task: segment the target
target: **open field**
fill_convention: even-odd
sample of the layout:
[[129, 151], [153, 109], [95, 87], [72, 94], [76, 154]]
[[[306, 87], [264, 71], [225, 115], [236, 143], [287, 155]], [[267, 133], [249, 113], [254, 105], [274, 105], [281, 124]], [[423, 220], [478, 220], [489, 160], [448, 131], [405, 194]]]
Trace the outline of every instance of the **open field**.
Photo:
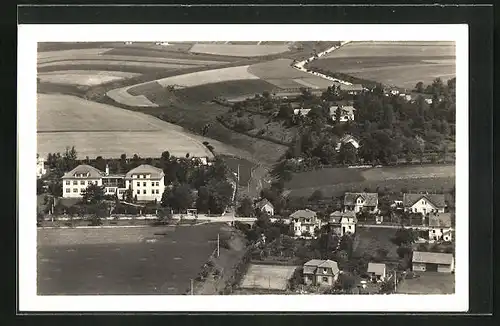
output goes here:
[[104, 59], [94, 60], [75, 60], [72, 59], [68, 60], [61, 60], [53, 62], [44, 63], [38, 64], [39, 69], [50, 67], [54, 67], [72, 65], [86, 66], [91, 67], [95, 64], [113, 66], [117, 67], [120, 66], [130, 66], [151, 68], [164, 69], [179, 69], [192, 67], [194, 65], [183, 64], [179, 64], [171, 62], [152, 62], [135, 60], [108, 60]]
[[289, 51], [289, 47], [283, 44], [281, 45], [273, 45], [241, 44], [198, 44], [193, 45], [190, 50], [190, 52], [195, 53], [212, 54], [228, 56], [250, 57], [277, 54]]
[[269, 265], [257, 265], [251, 264], [241, 283], [241, 288], [256, 288], [265, 289], [286, 290], [288, 285], [288, 281], [292, 276], [297, 266]]
[[412, 89], [419, 80], [427, 84], [437, 77], [447, 80], [455, 76], [455, 46], [453, 42], [352, 42], [309, 64], [308, 67], [321, 69], [348, 74], [359, 78], [381, 82], [388, 85], [395, 85]]
[[360, 257], [366, 254], [371, 255], [372, 257], [377, 255], [377, 250], [382, 249], [387, 250], [387, 259], [399, 259], [397, 252], [398, 246], [391, 242], [391, 240], [395, 235], [397, 229], [385, 228], [367, 228], [358, 226], [356, 229], [355, 237], [353, 245], [353, 254]]
[[80, 157], [101, 155], [107, 157], [118, 157], [123, 153], [130, 155], [137, 154], [141, 156], [159, 156], [163, 150], [169, 150], [172, 155], [183, 156], [188, 152], [192, 156], [213, 156], [201, 142], [185, 132], [179, 127], [147, 115], [93, 102], [70, 96], [39, 94], [37, 109], [38, 153], [44, 157], [50, 152], [64, 151], [66, 146], [75, 146]]
[[331, 81], [318, 77], [312, 75], [295, 69], [291, 66], [293, 60], [287, 59], [278, 59], [264, 62], [251, 65], [248, 70], [254, 75], [273, 84], [277, 87], [285, 89], [289, 88], [312, 87], [306, 85], [312, 85], [313, 88], [326, 88], [332, 85]]
[[406, 279], [400, 283], [397, 289], [397, 293], [402, 294], [455, 294], [455, 274], [451, 274], [434, 272], [421, 272], [419, 277], [412, 279]]
[[80, 85], [92, 86], [97, 85], [115, 80], [118, 80], [137, 76], [140, 74], [120, 71], [105, 71], [83, 70], [63, 70], [61, 71], [47, 72], [38, 74], [38, 78], [43, 82], [57, 83], [61, 84]]
[[[190, 279], [195, 277], [214, 249], [217, 233], [225, 234], [229, 232], [226, 227], [216, 224], [204, 224], [206, 225], [173, 228], [168, 227], [121, 228], [101, 229], [38, 229], [38, 285], [37, 292], [42, 295], [55, 294], [183, 294], [189, 289]], [[155, 242], [145, 241], [153, 238]]]
[[419, 165], [417, 166], [402, 166], [375, 168], [327, 168], [294, 174], [292, 180], [285, 185], [292, 189], [297, 188], [318, 187], [339, 184], [346, 184], [367, 181], [402, 180], [410, 179], [439, 178], [455, 178], [455, 165]]

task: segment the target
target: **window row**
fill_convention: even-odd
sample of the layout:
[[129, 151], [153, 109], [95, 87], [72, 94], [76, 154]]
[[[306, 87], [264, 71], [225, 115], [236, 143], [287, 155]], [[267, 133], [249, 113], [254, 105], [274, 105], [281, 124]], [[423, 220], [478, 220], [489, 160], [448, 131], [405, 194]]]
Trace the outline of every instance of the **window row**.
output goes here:
[[[158, 186], [158, 187], [160, 186], [160, 182], [152, 182], [152, 186]], [[142, 183], [138, 182], [136, 183], [137, 187], [139, 187], [142, 185], [140, 184]], [[147, 182], [143, 182], [143, 186], [145, 187], [147, 186]]]
[[[159, 189], [152, 189], [151, 192], [151, 194], [160, 194]], [[143, 190], [142, 193], [142, 194], [146, 195], [147, 194], [147, 190]], [[137, 190], [136, 192], [137, 194], [141, 194], [141, 190]]]
[[[93, 182], [94, 181], [88, 181], [88, 182], [84, 180], [81, 180], [80, 183], [80, 185], [86, 185], [86, 184], [90, 185], [94, 183], [94, 184], [98, 184], [97, 181]], [[65, 181], [66, 185], [70, 185], [71, 183], [71, 181], [67, 180]], [[74, 182], [73, 180], [73, 185], [78, 185], [79, 183], [79, 182], [75, 180]]]

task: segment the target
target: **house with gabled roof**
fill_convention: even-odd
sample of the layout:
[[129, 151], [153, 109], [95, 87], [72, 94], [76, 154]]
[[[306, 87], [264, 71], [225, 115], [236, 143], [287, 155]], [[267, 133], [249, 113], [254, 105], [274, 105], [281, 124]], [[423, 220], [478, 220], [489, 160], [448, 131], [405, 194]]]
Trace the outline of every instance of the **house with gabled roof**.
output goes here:
[[164, 182], [164, 173], [162, 169], [147, 164], [143, 164], [126, 173], [125, 178], [125, 187], [132, 190], [133, 197], [137, 197], [137, 201], [153, 201], [155, 200], [160, 201], [165, 187]]
[[423, 252], [415, 251], [414, 250], [412, 260], [412, 271], [450, 273], [454, 271], [454, 266], [455, 262], [454, 259], [453, 254], [449, 253]]
[[429, 240], [440, 241], [452, 241], [453, 237], [452, 233], [453, 233], [452, 225], [451, 221], [452, 217], [450, 212], [446, 213], [432, 213], [428, 215], [429, 221]]
[[355, 233], [355, 228], [357, 223], [357, 219], [355, 211], [346, 211], [344, 212], [340, 211], [336, 211], [331, 213], [329, 219], [329, 227], [331, 231], [341, 236], [348, 233], [353, 234]]
[[313, 211], [308, 209], [302, 209], [304, 210], [299, 210], [290, 215], [290, 221], [293, 228], [294, 234], [297, 237], [303, 237], [308, 234], [310, 237], [314, 237], [315, 230], [321, 228], [321, 220], [317, 218], [317, 214]]
[[91, 184], [95, 184], [102, 187], [102, 177], [106, 174], [95, 167], [83, 164], [79, 165], [70, 171], [65, 173], [62, 177], [63, 189], [63, 198], [78, 198], [82, 197], [84, 190]]
[[337, 262], [330, 260], [324, 260], [312, 259], [304, 264], [303, 269], [304, 284], [308, 285], [327, 286], [333, 286], [337, 280], [340, 272]]
[[420, 213], [425, 216], [429, 213], [444, 213], [446, 205], [445, 198], [444, 194], [418, 194], [404, 193], [403, 196], [403, 202], [404, 210], [408, 212], [415, 213]]
[[349, 192], [345, 193], [343, 205], [344, 205], [344, 211], [353, 211], [356, 213], [363, 211], [374, 213], [378, 212], [378, 193], [365, 193], [367, 192], [359, 193], [354, 193]]
[[386, 276], [386, 265], [382, 263], [376, 263], [370, 262], [369, 264], [368, 262], [367, 274], [369, 274], [372, 279], [373, 280], [378, 282], [380, 281], [384, 281], [384, 280]]
[[131, 170], [125, 174], [110, 174], [108, 165], [105, 172], [89, 165], [79, 165], [74, 169], [64, 174], [62, 178], [63, 184], [63, 197], [68, 198], [78, 198], [82, 197], [84, 191], [89, 185], [94, 184], [103, 187], [106, 195], [116, 195], [120, 198], [123, 198], [126, 191], [130, 189], [133, 195], [139, 201], [160, 201], [164, 190], [164, 174], [163, 170], [147, 164], [143, 164]]
[[347, 134], [345, 135], [344, 135], [336, 145], [336, 150], [337, 152], [340, 151], [341, 146], [348, 145], [349, 145], [353, 146], [355, 150], [358, 150], [360, 146], [360, 144], [358, 140], [354, 137], [351, 135]]
[[263, 212], [266, 212], [268, 215], [273, 216], [274, 214], [274, 207], [270, 201], [267, 199], [265, 198], [259, 201], [255, 204], [255, 208]]
[[330, 116], [333, 121], [336, 121], [337, 110], [340, 110], [340, 122], [354, 121], [355, 117], [354, 112], [356, 109], [352, 106], [350, 105], [346, 106], [342, 106], [334, 105], [329, 108], [329, 112]]

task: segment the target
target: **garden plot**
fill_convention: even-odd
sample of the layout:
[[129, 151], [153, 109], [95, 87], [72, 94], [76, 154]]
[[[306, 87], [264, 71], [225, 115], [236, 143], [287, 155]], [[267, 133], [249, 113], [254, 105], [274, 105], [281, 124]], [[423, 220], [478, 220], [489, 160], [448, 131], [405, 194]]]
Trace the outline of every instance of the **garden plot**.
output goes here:
[[281, 45], [260, 45], [254, 44], [255, 45], [246, 44], [203, 44], [197, 43], [191, 47], [190, 52], [194, 53], [198, 53], [219, 55], [226, 56], [249, 57], [253, 57], [277, 54], [289, 51], [289, 47], [283, 44]]
[[288, 286], [288, 282], [292, 276], [297, 267], [297, 266], [268, 265], [255, 265], [251, 264], [241, 284], [241, 288], [263, 289], [286, 290]]
[[75, 85], [91, 86], [98, 85], [112, 81], [135, 77], [141, 74], [119, 71], [105, 71], [83, 70], [61, 70], [63, 71], [44, 72], [38, 74], [38, 78], [43, 82], [48, 82], [53, 83]]
[[367, 180], [391, 180], [406, 179], [435, 178], [455, 177], [455, 165], [426, 165], [424, 166], [391, 167], [370, 169], [362, 172], [363, 177]]

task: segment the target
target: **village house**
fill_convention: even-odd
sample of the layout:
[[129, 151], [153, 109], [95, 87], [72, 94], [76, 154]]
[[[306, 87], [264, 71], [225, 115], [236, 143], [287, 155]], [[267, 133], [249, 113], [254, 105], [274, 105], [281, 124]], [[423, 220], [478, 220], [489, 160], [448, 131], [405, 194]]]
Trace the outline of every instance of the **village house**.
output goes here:
[[337, 144], [336, 146], [336, 150], [337, 152], [340, 151], [341, 146], [347, 145], [348, 144], [354, 147], [355, 150], [358, 150], [360, 146], [360, 144], [358, 140], [354, 137], [348, 134], [347, 134], [343, 136]]
[[39, 179], [44, 175], [46, 174], [45, 161], [41, 156], [40, 158], [37, 154], [37, 166], [36, 173], [37, 179]]
[[352, 106], [331, 106], [329, 110], [331, 119], [336, 122], [336, 112], [340, 107], [341, 112], [340, 117], [340, 122], [354, 121], [355, 117], [354, 115], [354, 111], [357, 110]]
[[358, 213], [362, 211], [371, 212], [369, 213], [374, 213], [378, 212], [378, 193], [354, 193], [346, 192], [344, 198], [344, 212], [349, 211], [354, 211], [354, 213]]
[[348, 94], [355, 95], [360, 93], [364, 91], [365, 90], [363, 86], [360, 84], [353, 84], [351, 85], [342, 85], [340, 86], [340, 90], [343, 91], [348, 92]]
[[306, 236], [315, 237], [315, 230], [321, 228], [321, 220], [317, 218], [317, 214], [313, 211], [308, 209], [299, 210], [290, 215], [290, 221], [293, 228], [294, 234], [297, 237], [302, 237]]
[[420, 213], [424, 215], [435, 212], [440, 213], [444, 213], [446, 205], [445, 200], [444, 194], [414, 194], [404, 193], [403, 196], [403, 205], [406, 212], [416, 213]]
[[451, 236], [453, 231], [451, 226], [451, 213], [430, 213], [429, 216], [429, 240], [440, 241], [452, 241], [453, 237]]
[[255, 206], [256, 208], [257, 209], [268, 214], [268, 215], [273, 216], [274, 214], [274, 207], [270, 201], [266, 199], [261, 199], [263, 200], [258, 201]]
[[337, 262], [329, 260], [320, 260], [314, 259], [305, 263], [303, 267], [303, 272], [304, 284], [308, 285], [325, 286], [333, 286], [336, 282], [340, 273]]
[[413, 252], [412, 265], [412, 271], [429, 272], [452, 273], [454, 270], [454, 259], [453, 254], [449, 253], [422, 252], [421, 252], [417, 251]]
[[104, 187], [104, 193], [107, 195], [117, 195], [119, 199], [124, 197], [126, 191], [130, 189], [134, 197], [136, 196], [138, 201], [160, 201], [164, 190], [164, 175], [163, 170], [146, 164], [143, 164], [131, 170], [124, 175], [120, 174], [110, 174], [108, 165], [105, 170], [107, 171], [103, 172], [89, 165], [80, 165], [63, 175], [63, 198], [78, 198], [82, 197], [84, 191], [89, 185], [94, 184]]
[[374, 263], [370, 262], [368, 265], [367, 273], [370, 277], [372, 281], [381, 282], [379, 281], [384, 281], [386, 276], [386, 265], [382, 263]]
[[331, 231], [341, 236], [347, 233], [354, 234], [355, 232], [355, 228], [357, 223], [357, 219], [356, 215], [354, 211], [348, 211], [344, 212], [336, 211], [330, 214], [329, 225]]

